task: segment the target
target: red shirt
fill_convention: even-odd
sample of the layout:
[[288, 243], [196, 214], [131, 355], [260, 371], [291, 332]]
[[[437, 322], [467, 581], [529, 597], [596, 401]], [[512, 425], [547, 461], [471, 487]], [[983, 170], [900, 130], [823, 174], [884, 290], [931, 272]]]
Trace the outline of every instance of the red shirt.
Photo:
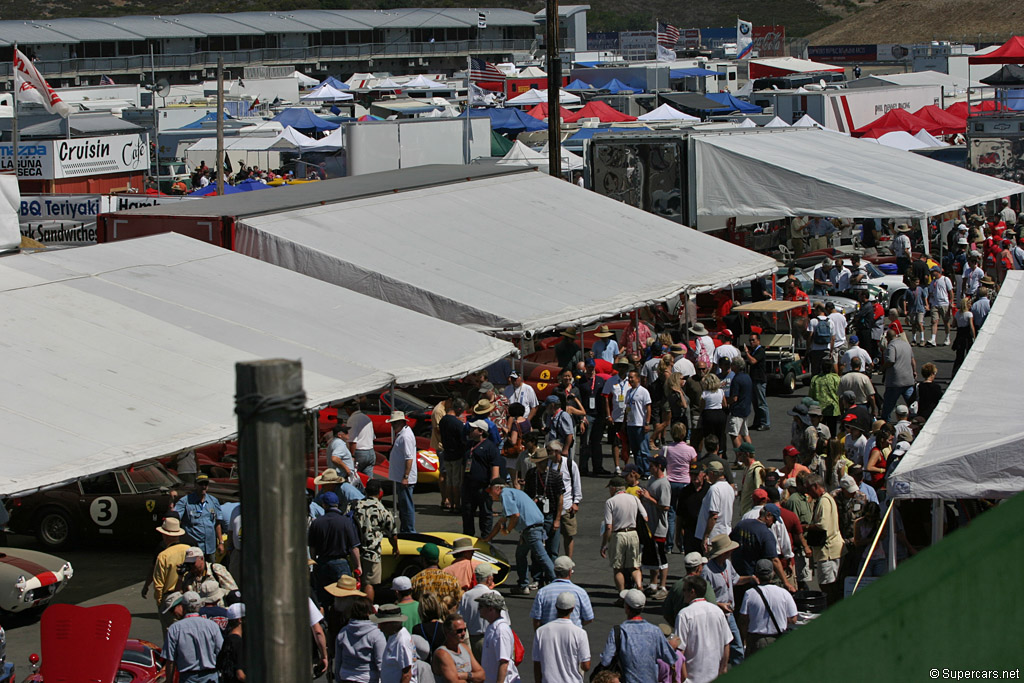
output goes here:
[[810, 300], [808, 294], [801, 290], [798, 285], [796, 290], [792, 296], [788, 295], [784, 299], [788, 301], [807, 301], [808, 305], [806, 308], [806, 315], [810, 316], [812, 311], [810, 304], [809, 305]]
[[782, 520], [790, 537], [791, 545], [796, 553], [802, 550], [802, 548], [797, 548], [795, 540], [797, 536], [803, 534], [803, 526], [796, 514], [790, 510], [779, 505], [779, 509], [781, 514]]

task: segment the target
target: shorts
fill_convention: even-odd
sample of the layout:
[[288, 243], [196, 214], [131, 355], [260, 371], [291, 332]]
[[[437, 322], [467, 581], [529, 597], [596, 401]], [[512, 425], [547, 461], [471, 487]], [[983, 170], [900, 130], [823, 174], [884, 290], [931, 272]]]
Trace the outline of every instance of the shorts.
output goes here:
[[838, 579], [840, 559], [834, 559], [832, 560], [820, 560], [815, 562], [815, 576], [819, 585], [824, 584], [832, 584]]
[[728, 419], [727, 432], [728, 436], [738, 436], [745, 437], [749, 435], [748, 432], [747, 418], [745, 417], [734, 416], [730, 415]]
[[912, 313], [915, 327], [919, 328], [923, 328], [925, 315], [923, 311]]
[[362, 557], [360, 563], [362, 574], [361, 578], [364, 584], [375, 585], [379, 585], [382, 581], [381, 561], [370, 561]]
[[938, 320], [948, 324], [950, 318], [950, 306], [933, 306], [931, 309], [931, 317], [933, 321]]
[[567, 540], [570, 540], [576, 536], [578, 532], [578, 517], [577, 513], [567, 512], [564, 511], [560, 519], [560, 533], [563, 538]]
[[452, 487], [457, 490], [461, 489], [465, 466], [464, 461], [460, 460], [442, 460], [444, 473], [446, 480], [446, 485]]
[[667, 569], [669, 566], [667, 550], [667, 542], [665, 538], [659, 538], [655, 537], [654, 540], [658, 564], [654, 566], [645, 565], [641, 568], [644, 570], [656, 570]]
[[630, 570], [639, 568], [641, 564], [641, 559], [639, 539], [637, 532], [633, 531], [613, 532], [609, 545], [608, 554], [612, 569], [617, 570], [629, 569]]

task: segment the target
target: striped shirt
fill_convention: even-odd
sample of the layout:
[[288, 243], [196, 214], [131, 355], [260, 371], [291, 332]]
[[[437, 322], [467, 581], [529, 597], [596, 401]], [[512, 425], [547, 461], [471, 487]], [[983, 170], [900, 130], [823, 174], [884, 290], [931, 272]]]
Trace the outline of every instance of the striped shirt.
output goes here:
[[540, 621], [542, 625], [554, 621], [557, 617], [556, 603], [558, 595], [564, 592], [571, 592], [576, 595], [577, 605], [569, 619], [577, 626], [583, 627], [583, 622], [588, 622], [594, 620], [594, 613], [588, 593], [582, 588], [567, 579], [558, 578], [540, 589], [535, 597], [530, 614], [531, 618]]

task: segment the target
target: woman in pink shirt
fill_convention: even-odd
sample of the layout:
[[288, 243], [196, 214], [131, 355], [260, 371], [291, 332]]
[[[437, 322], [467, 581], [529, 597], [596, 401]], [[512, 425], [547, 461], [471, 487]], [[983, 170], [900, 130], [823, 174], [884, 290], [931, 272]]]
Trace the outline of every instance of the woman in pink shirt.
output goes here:
[[[674, 544], [682, 553], [682, 529], [676, 529], [677, 509], [681, 503], [684, 490], [691, 483], [691, 468], [695, 468], [698, 455], [694, 449], [685, 441], [686, 435], [686, 422], [675, 422], [671, 427], [670, 433], [674, 443], [663, 446], [661, 455], [666, 458], [667, 464], [666, 474], [671, 488], [671, 506], [669, 510], [668, 521], [667, 552], [671, 552]], [[679, 538], [675, 537], [678, 531]]]

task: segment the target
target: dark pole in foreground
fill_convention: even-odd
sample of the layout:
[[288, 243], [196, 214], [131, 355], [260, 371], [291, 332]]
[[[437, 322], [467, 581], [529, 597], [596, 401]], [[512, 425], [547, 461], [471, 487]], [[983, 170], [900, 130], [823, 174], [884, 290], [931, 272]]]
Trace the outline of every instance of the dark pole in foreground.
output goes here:
[[243, 529], [243, 571], [242, 593], [246, 608], [245, 672], [252, 683], [269, 683], [310, 681], [312, 677], [311, 642], [307, 604], [309, 589], [305, 531], [305, 425], [301, 362], [276, 359], [236, 364], [236, 411], [238, 415], [239, 457]]
[[562, 69], [559, 54], [559, 31], [558, 0], [547, 0], [546, 7], [546, 40], [548, 87], [548, 136], [549, 174], [555, 177], [560, 177], [561, 173], [560, 150], [560, 93]]

